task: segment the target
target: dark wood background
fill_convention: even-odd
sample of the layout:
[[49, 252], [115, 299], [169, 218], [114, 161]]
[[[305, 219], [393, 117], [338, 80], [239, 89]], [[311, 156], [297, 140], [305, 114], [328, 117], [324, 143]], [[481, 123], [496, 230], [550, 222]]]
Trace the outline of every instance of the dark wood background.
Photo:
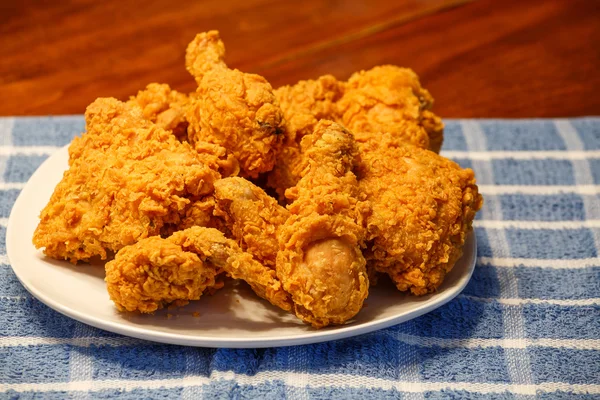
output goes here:
[[544, 117], [600, 115], [600, 0], [409, 0], [291, 1], [257, 0], [159, 1], [107, 0], [55, 1], [9, 0], [0, 2], [0, 115], [78, 114], [96, 97], [109, 96], [125, 99], [150, 82], [164, 82], [181, 91], [194, 91], [194, 82], [184, 68], [185, 47], [195, 33], [211, 29], [219, 29], [227, 47], [227, 61], [230, 66], [264, 75], [275, 87], [328, 73], [345, 80], [352, 72], [381, 64], [390, 63], [413, 68], [436, 99], [435, 111], [443, 117]]

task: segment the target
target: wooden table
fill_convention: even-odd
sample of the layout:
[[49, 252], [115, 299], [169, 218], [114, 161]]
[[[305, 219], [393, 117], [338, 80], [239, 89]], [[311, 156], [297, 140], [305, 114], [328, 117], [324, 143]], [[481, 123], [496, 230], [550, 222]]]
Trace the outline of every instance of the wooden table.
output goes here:
[[267, 0], [149, 1], [143, 2], [128, 0], [55, 2], [23, 0], [0, 4], [0, 115], [80, 114], [95, 97], [110, 96], [125, 99], [150, 82], [165, 82], [182, 91], [194, 91], [194, 83], [184, 68], [184, 49], [196, 32], [219, 29], [227, 47], [227, 61], [230, 66], [264, 75], [275, 86], [330, 73], [344, 80], [354, 71], [388, 63], [412, 67], [436, 99], [435, 111], [443, 117], [543, 117], [600, 115], [600, 2], [593, 0], [479, 0], [329, 1], [304, 0], [300, 2]]

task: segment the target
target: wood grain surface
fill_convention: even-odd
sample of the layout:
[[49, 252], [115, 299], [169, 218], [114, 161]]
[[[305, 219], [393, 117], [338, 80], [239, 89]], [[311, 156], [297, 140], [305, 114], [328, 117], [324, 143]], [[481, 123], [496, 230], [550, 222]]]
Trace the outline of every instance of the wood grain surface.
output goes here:
[[264, 75], [275, 87], [328, 73], [345, 80], [352, 72], [381, 64], [395, 64], [413, 68], [436, 99], [435, 111], [443, 117], [544, 117], [600, 115], [600, 2], [593, 0], [491, 0], [315, 1], [235, 0], [179, 1], [87, 0], [58, 2], [23, 0], [0, 4], [0, 115], [79, 114], [97, 97], [110, 96], [124, 99], [151, 82], [164, 82], [179, 90], [194, 91], [194, 82], [184, 68], [185, 47], [197, 32], [218, 28], [227, 48], [226, 60], [231, 67]]

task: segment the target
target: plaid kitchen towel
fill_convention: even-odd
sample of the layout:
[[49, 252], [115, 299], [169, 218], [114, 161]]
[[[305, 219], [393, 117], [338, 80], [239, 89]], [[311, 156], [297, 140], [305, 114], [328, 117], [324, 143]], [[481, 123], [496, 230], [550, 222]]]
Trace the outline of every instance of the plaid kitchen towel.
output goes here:
[[304, 398], [308, 399], [425, 398], [543, 398], [600, 398], [600, 118], [545, 120], [448, 120], [443, 154], [474, 170], [486, 202], [475, 223], [478, 246], [478, 262], [472, 279], [462, 294], [446, 305], [426, 315], [397, 326], [353, 338], [305, 346], [242, 350], [182, 347], [128, 339], [81, 324], [53, 311], [32, 297], [15, 278], [6, 256], [5, 231], [10, 210], [22, 186], [46, 157], [84, 129], [82, 116], [43, 118], [0, 118], [0, 398], [161, 398]]

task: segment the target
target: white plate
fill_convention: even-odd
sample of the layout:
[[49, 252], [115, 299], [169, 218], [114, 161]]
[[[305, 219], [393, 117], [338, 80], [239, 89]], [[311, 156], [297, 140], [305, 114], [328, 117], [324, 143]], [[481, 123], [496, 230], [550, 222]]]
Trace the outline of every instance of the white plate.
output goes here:
[[[177, 310], [162, 310], [152, 315], [123, 314], [116, 311], [105, 289], [103, 265], [74, 265], [44, 257], [32, 244], [33, 233], [38, 223], [38, 216], [67, 168], [68, 152], [66, 146], [47, 159], [31, 178], [19, 196], [11, 212], [7, 232], [7, 251], [14, 272], [27, 290], [46, 305], [63, 314], [89, 325], [128, 336], [160, 342], [193, 346], [247, 348], [281, 346], [313, 343], [354, 336], [390, 326], [415, 318], [447, 303], [465, 287], [473, 272], [476, 256], [475, 235], [469, 234], [463, 255], [436, 294], [420, 297], [409, 296], [399, 292], [387, 281], [372, 288], [363, 310], [346, 325], [315, 330], [299, 321], [296, 317], [281, 310], [260, 299], [243, 283], [231, 284], [212, 296], [204, 296], [198, 301]], [[200, 316], [193, 316], [196, 311]]]

